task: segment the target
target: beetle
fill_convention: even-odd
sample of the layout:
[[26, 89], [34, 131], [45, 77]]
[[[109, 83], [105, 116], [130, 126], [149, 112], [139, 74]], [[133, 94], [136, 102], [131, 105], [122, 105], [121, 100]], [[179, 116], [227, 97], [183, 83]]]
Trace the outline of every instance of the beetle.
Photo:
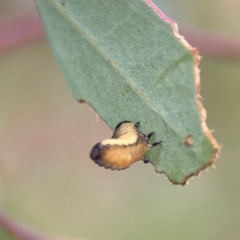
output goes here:
[[135, 125], [131, 122], [126, 120], [119, 123], [114, 130], [113, 135], [111, 139], [107, 139], [103, 141], [96, 144], [92, 149], [90, 155], [91, 158], [95, 163], [108, 169], [117, 170], [122, 170], [127, 168], [134, 163], [138, 161], [142, 160], [146, 163], [150, 162], [144, 154], [150, 149], [161, 144], [162, 141], [155, 142], [152, 144], [149, 143], [150, 138], [156, 133], [151, 131], [147, 136], [139, 130], [139, 126], [140, 122], [137, 122]]

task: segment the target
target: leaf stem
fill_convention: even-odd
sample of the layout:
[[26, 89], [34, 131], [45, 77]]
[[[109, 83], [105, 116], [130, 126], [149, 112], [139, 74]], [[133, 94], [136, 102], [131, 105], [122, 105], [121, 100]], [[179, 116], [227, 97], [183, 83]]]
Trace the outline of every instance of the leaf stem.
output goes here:
[[199, 49], [200, 55], [204, 56], [205, 55], [209, 57], [215, 58], [228, 59], [233, 60], [240, 61], [240, 39], [227, 36], [220, 35], [215, 33], [190, 29], [183, 29], [183, 30], [179, 32], [184, 36], [185, 36], [186, 40], [190, 42], [191, 45], [195, 46]]
[[13, 236], [18, 240], [47, 240], [45, 237], [22, 225], [8, 216], [8, 215], [1, 211], [0, 214], [0, 228], [4, 229], [5, 231], [9, 233]]
[[[5, 213], [2, 211], [0, 211], [0, 229], [2, 229], [4, 230], [14, 237], [15, 237], [16, 240], [73, 240], [73, 239], [62, 237], [50, 236], [46, 234], [39, 233], [39, 232], [28, 227], [18, 222], [11, 217], [10, 217]], [[76, 239], [74, 240], [80, 240], [80, 238]]]
[[0, 26], [0, 52], [2, 52], [16, 47], [27, 43], [30, 41], [37, 39], [42, 36], [44, 35], [44, 30], [41, 22], [37, 12], [38, 11], [34, 10], [32, 11], [24, 14], [20, 16], [16, 13], [11, 14], [11, 16], [6, 19], [1, 19]]
[[[44, 35], [44, 30], [40, 19], [36, 10], [31, 11], [33, 12], [26, 13], [22, 16], [17, 17], [13, 13], [13, 18], [6, 21], [2, 21], [0, 25], [0, 52], [10, 49], [14, 47], [36, 39]], [[219, 58], [240, 61], [240, 40], [232, 37], [223, 36], [219, 35], [209, 32], [205, 32], [197, 30], [183, 29], [179, 32], [189, 41], [192, 46], [196, 46], [202, 56], [206, 56], [214, 58]]]

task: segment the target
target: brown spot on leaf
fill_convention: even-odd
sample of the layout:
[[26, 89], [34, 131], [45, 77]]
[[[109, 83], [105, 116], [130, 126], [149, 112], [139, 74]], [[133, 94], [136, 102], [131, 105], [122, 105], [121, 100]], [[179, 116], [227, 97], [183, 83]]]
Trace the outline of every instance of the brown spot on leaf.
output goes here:
[[61, 1], [61, 5], [64, 6], [66, 5], [66, 2], [65, 1]]
[[80, 103], [86, 103], [86, 101], [82, 99], [81, 99], [76, 100]]
[[185, 145], [188, 146], [192, 146], [194, 142], [193, 136], [191, 135], [189, 135], [185, 140]]

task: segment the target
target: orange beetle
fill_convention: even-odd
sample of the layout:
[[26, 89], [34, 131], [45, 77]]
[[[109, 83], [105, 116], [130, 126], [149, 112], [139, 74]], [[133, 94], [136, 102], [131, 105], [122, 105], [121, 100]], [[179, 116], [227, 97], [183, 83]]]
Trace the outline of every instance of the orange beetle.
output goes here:
[[135, 125], [129, 121], [121, 121], [116, 127], [114, 131], [113, 135], [111, 139], [107, 139], [97, 144], [93, 147], [91, 151], [90, 156], [93, 161], [100, 166], [114, 170], [122, 170], [127, 168], [131, 165], [137, 161], [143, 160], [145, 164], [150, 161], [143, 155], [150, 149], [162, 143], [162, 141], [159, 141], [152, 144], [149, 143], [150, 138], [154, 135], [155, 132], [150, 132], [147, 136], [140, 131], [138, 127], [140, 123], [138, 121]]

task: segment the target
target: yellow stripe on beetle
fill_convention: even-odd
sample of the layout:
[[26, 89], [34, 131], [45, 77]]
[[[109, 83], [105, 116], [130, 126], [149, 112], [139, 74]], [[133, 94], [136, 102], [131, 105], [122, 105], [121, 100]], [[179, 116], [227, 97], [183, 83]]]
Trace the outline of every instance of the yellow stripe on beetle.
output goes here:
[[106, 168], [109, 168], [113, 170], [121, 170], [127, 168], [135, 162], [142, 160], [146, 163], [150, 162], [144, 155], [151, 148], [161, 144], [163, 142], [161, 141], [150, 144], [149, 141], [152, 136], [154, 132], [149, 133], [147, 136], [140, 131], [138, 127], [139, 123], [138, 121], [135, 125], [129, 121], [121, 121], [116, 127], [114, 131], [111, 139], [107, 139], [101, 142], [96, 144], [92, 149], [90, 155], [91, 159], [97, 164]]

